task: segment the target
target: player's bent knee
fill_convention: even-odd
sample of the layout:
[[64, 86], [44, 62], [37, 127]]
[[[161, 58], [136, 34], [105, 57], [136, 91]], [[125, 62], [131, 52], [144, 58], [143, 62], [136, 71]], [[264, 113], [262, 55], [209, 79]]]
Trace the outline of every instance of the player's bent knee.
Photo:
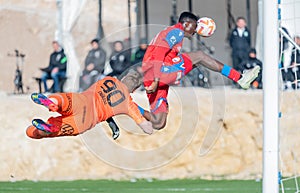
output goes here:
[[152, 116], [151, 118], [151, 122], [153, 126], [154, 129], [159, 130], [163, 129], [166, 125], [167, 117], [167, 113], [161, 112], [163, 113], [158, 113]]
[[158, 122], [152, 123], [154, 129], [159, 130], [163, 129], [166, 125], [166, 121], [160, 121]]

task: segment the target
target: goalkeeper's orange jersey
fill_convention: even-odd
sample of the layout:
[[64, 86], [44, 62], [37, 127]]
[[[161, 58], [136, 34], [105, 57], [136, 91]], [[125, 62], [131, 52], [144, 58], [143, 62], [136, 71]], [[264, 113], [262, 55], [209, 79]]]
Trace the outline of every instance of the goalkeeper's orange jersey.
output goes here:
[[77, 135], [84, 132], [89, 129], [93, 128], [98, 123], [106, 120], [110, 117], [120, 114], [128, 114], [138, 125], [146, 119], [141, 114], [137, 106], [133, 101], [125, 85], [117, 79], [110, 77], [106, 77], [103, 79], [98, 81], [85, 91], [81, 93], [58, 93], [47, 96], [49, 98], [55, 98], [58, 102], [59, 109], [57, 112], [61, 114], [61, 116], [55, 117], [50, 117], [47, 122], [47, 123], [59, 128], [59, 132], [50, 134], [48, 137], [64, 136], [69, 135]]
[[92, 101], [97, 115], [96, 123], [101, 122], [106, 120], [110, 117], [120, 114], [128, 114], [132, 118], [133, 118], [136, 123], [139, 124], [144, 120], [145, 120], [141, 114], [136, 104], [133, 102], [127, 87], [121, 82], [117, 78], [107, 77], [92, 85], [92, 86], [81, 94], [85, 95], [89, 99], [92, 95], [93, 97]]

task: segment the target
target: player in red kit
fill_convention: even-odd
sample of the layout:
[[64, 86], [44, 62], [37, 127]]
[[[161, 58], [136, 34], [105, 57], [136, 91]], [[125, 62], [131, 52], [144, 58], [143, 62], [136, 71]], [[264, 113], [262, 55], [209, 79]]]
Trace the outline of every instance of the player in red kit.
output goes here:
[[257, 76], [261, 68], [256, 67], [242, 74], [229, 66], [220, 62], [201, 51], [202, 50], [188, 53], [181, 53], [182, 46], [184, 37], [191, 39], [196, 32], [198, 17], [189, 12], [182, 12], [176, 25], [170, 26], [158, 33], [150, 43], [146, 51], [142, 64], [142, 70], [144, 86], [145, 87], [150, 105], [150, 112], [146, 111], [140, 107], [139, 108], [141, 112], [147, 120], [151, 121], [155, 129], [161, 129], [165, 126], [168, 113], [168, 102], [167, 100], [169, 85], [179, 84], [183, 76], [190, 72], [194, 68], [202, 65], [214, 71], [222, 73], [222, 74], [240, 85], [244, 89], [248, 89], [251, 83]]

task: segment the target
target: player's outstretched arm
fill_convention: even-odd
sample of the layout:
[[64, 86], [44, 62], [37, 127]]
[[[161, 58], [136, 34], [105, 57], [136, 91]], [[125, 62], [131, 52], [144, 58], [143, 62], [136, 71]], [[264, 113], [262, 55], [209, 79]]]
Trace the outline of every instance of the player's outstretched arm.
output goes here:
[[142, 113], [141, 113], [139, 108], [137, 104], [133, 102], [131, 98], [130, 97], [128, 109], [128, 114], [137, 124], [145, 133], [149, 134], [149, 135], [153, 133], [153, 127], [151, 122], [146, 120]]

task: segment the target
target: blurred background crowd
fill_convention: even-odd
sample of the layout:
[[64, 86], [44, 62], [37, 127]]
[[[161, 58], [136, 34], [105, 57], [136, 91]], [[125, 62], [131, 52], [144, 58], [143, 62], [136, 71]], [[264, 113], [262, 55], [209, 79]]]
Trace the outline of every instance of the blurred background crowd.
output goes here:
[[[67, 0], [63, 1], [59, 0], [55, 1], [48, 0], [38, 1], [32, 0], [27, 5], [21, 2], [7, 2], [3, 1], [1, 14], [3, 20], [0, 32], [2, 42], [8, 46], [1, 48], [1, 59], [5, 68], [9, 68], [2, 77], [0, 89], [9, 92], [20, 93], [36, 91], [43, 92], [83, 91], [93, 83], [107, 75], [117, 77], [126, 69], [132, 65], [141, 64], [147, 46], [156, 33], [165, 26], [175, 24], [179, 13], [183, 10], [188, 10], [200, 16], [208, 16], [213, 18], [217, 25], [217, 32], [210, 38], [195, 37], [191, 42], [184, 45], [183, 51], [191, 51], [201, 49], [221, 61], [227, 63], [242, 72], [258, 65], [262, 67], [261, 50], [258, 45], [260, 35], [257, 31], [259, 24], [259, 0], [248, 1], [225, 0], [216, 9], [215, 2], [200, 2], [191, 0], [183, 1], [172, 0], [155, 4], [156, 0], [152, 1], [143, 0], [129, 1], [108, 1], [102, 0], [72, 2], [73, 9], [66, 9]], [[284, 45], [281, 51], [283, 89], [297, 89], [299, 52], [292, 47], [285, 38], [280, 38], [280, 45]], [[240, 88], [206, 69], [198, 68], [192, 71], [182, 82], [181, 86], [191, 86], [208, 88], [225, 85], [235, 88]], [[263, 89], [262, 72], [252, 85], [252, 89]], [[300, 43], [297, 34], [290, 35], [298, 45]], [[13, 68], [14, 64], [12, 57], [16, 57], [16, 68]], [[212, 11], [218, 9], [218, 13]], [[289, 52], [282, 52], [289, 49]]]

